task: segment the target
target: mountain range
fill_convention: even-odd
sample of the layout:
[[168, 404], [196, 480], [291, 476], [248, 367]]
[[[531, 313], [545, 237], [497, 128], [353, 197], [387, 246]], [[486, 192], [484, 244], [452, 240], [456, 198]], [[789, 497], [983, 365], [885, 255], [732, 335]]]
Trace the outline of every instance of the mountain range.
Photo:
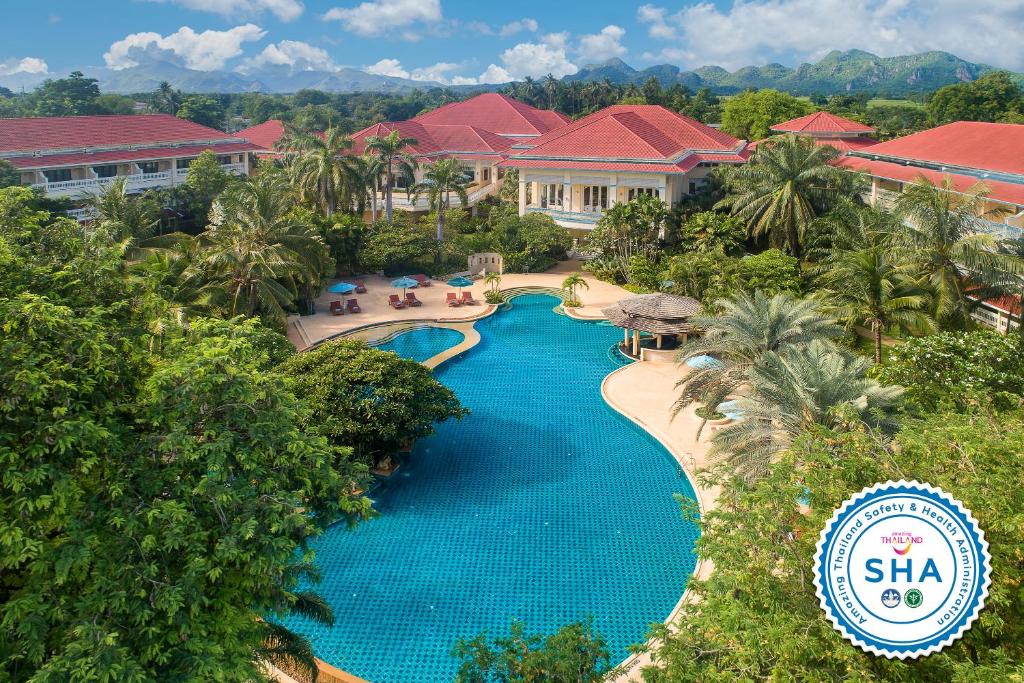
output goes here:
[[[749, 88], [774, 88], [798, 95], [868, 92], [899, 97], [915, 92], [928, 92], [945, 85], [973, 80], [994, 68], [988, 65], [972, 63], [945, 52], [935, 51], [896, 57], [882, 57], [860, 50], [832, 51], [817, 62], [802, 64], [794, 68], [775, 63], [762, 66], [748, 66], [731, 72], [719, 66], [707, 66], [685, 71], [674, 65], [664, 64], [637, 70], [618, 58], [582, 67], [577, 73], [564, 77], [562, 81], [601, 81], [606, 79], [616, 84], [640, 84], [653, 76], [665, 86], [679, 83], [693, 90], [706, 86], [719, 94], [729, 94]], [[170, 61], [150, 60], [138, 66], [119, 70], [95, 67], [81, 69], [88, 76], [99, 79], [101, 89], [106, 92], [135, 93], [153, 91], [163, 80], [186, 92], [240, 93], [245, 92], [287, 93], [306, 88], [338, 93], [357, 92], [403, 93], [411, 90], [445, 86], [439, 83], [385, 76], [348, 68], [333, 71], [297, 70], [281, 65], [269, 65], [250, 72], [192, 70]], [[0, 78], [0, 85], [15, 89], [31, 87], [24, 74]], [[494, 90], [502, 85], [458, 86], [454, 90]], [[1015, 74], [1018, 80], [1024, 80], [1024, 74]]]

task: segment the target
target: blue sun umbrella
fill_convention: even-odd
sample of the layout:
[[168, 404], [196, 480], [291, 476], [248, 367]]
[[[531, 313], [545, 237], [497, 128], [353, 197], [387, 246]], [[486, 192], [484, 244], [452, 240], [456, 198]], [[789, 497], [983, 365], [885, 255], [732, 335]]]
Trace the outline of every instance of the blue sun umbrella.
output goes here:
[[459, 276], [460, 277], [455, 277], [447, 281], [447, 285], [459, 288], [460, 295], [461, 297], [461, 291], [463, 287], [470, 287], [474, 284], [473, 280], [465, 277]]
[[409, 288], [414, 288], [420, 285], [418, 281], [408, 277], [403, 277], [392, 281], [391, 284], [392, 287], [403, 289], [403, 299], [405, 294], [405, 290]]
[[351, 293], [357, 289], [357, 285], [346, 282], [338, 282], [328, 287], [327, 291], [332, 293], [343, 294], [343, 295]]

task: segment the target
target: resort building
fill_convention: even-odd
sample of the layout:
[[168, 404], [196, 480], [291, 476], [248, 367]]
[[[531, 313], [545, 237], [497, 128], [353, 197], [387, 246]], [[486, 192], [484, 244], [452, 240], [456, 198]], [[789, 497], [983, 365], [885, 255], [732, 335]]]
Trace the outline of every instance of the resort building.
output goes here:
[[259, 158], [273, 158], [280, 155], [273, 150], [275, 145], [285, 132], [284, 123], [277, 119], [272, 119], [265, 122], [239, 131], [233, 134], [234, 137], [250, 142], [262, 148], [255, 153]]
[[771, 126], [771, 131], [782, 134], [791, 134], [812, 139], [818, 145], [829, 145], [844, 153], [876, 145], [878, 141], [870, 137], [876, 130], [870, 126], [824, 111], [820, 111]]
[[517, 141], [512, 147], [512, 155], [499, 167], [519, 169], [519, 215], [536, 212], [551, 216], [559, 224], [582, 234], [592, 229], [606, 209], [644, 193], [658, 197], [670, 206], [701, 190], [711, 169], [721, 164], [743, 164], [750, 155], [747, 143], [690, 118], [656, 105], [615, 105], [534, 138]]
[[984, 230], [1001, 237], [1024, 237], [1024, 125], [977, 122], [956, 122], [860, 149], [850, 150], [839, 163], [843, 168], [869, 175], [871, 184], [869, 201], [874, 205], [889, 207], [905, 186], [923, 177], [938, 186], [947, 178], [951, 180], [955, 192], [963, 192], [982, 182], [988, 192], [979, 217]]
[[[164, 114], [0, 119], [0, 157], [20, 171], [22, 184], [41, 189], [47, 196], [81, 200], [123, 177], [130, 192], [172, 186], [185, 180], [190, 162], [205, 150], [213, 151], [224, 168], [232, 173], [249, 174], [252, 154], [260, 148], [246, 140], [233, 137], [220, 131]], [[86, 218], [84, 209], [70, 212], [78, 218]]]

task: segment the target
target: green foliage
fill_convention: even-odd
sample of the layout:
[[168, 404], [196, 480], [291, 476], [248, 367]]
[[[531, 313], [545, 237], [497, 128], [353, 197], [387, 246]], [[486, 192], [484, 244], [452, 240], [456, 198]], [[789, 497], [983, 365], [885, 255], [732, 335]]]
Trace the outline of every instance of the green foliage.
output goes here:
[[[1010, 681], [1019, 678], [1024, 657], [1024, 603], [1019, 596], [1024, 580], [1018, 549], [1024, 545], [1024, 489], [1019, 485], [1024, 449], [1024, 417], [1019, 413], [998, 415], [942, 413], [907, 421], [891, 444], [864, 430], [817, 430], [800, 439], [764, 480], [751, 484], [728, 478], [714, 508], [702, 515], [698, 553], [716, 568], [707, 580], [691, 580], [689, 587], [696, 599], [688, 606], [675, 628], [655, 627], [655, 664], [643, 672], [647, 683], [720, 682], [740, 680], [877, 681], [919, 681], [923, 683], [975, 683], [979, 681]], [[811, 577], [811, 564], [820, 530], [841, 502], [864, 487], [883, 480], [925, 480], [963, 501], [983, 527], [993, 556], [993, 582], [984, 612], [964, 637], [938, 653], [915, 660], [892, 660], [868, 654], [844, 640], [822, 613]], [[807, 495], [810, 500], [810, 512], [800, 513], [797, 501]]]
[[597, 683], [616, 673], [610, 666], [608, 648], [602, 636], [594, 631], [591, 620], [565, 625], [552, 635], [527, 635], [523, 622], [513, 621], [510, 636], [495, 638], [492, 643], [485, 632], [471, 639], [460, 640], [451, 653], [461, 661], [455, 680], [459, 683], [524, 683], [531, 681], [550, 683]]
[[815, 110], [810, 103], [786, 93], [771, 89], [745, 91], [728, 99], [722, 109], [722, 129], [737, 138], [749, 140], [760, 140], [771, 135], [770, 126], [811, 113]]
[[14, 166], [5, 160], [0, 160], [0, 189], [8, 187], [20, 185], [21, 179], [21, 174]]
[[681, 250], [706, 252], [713, 251], [721, 251], [729, 255], [737, 255], [742, 251], [746, 236], [746, 229], [742, 222], [734, 217], [714, 211], [701, 211], [691, 215], [683, 222], [678, 235], [678, 246]]
[[626, 272], [627, 285], [649, 292], [659, 291], [661, 281], [659, 263], [652, 257], [645, 255], [633, 255], [628, 262]]
[[868, 107], [865, 114], [865, 122], [876, 129], [878, 138], [885, 140], [910, 134], [928, 128], [928, 114], [923, 108], [911, 106], [888, 104]]
[[65, 79], [48, 79], [35, 91], [35, 116], [68, 116], [91, 115], [104, 113], [97, 103], [100, 93], [97, 79], [87, 78], [80, 71], [74, 71]]
[[540, 272], [549, 268], [558, 260], [565, 258], [566, 252], [572, 245], [572, 238], [568, 230], [559, 225], [548, 215], [533, 213], [520, 217], [514, 205], [493, 208], [489, 217], [490, 228], [481, 230], [473, 251], [495, 251], [502, 254], [505, 272]]
[[735, 261], [718, 250], [705, 252], [687, 252], [670, 257], [665, 274], [666, 279], [672, 281], [671, 292], [700, 300], [707, 307], [714, 307], [715, 302], [728, 297], [733, 292], [734, 284], [732, 276], [735, 268]]
[[435, 247], [435, 241], [430, 228], [422, 226], [411, 226], [381, 222], [368, 228], [359, 256], [360, 266], [369, 271], [383, 271], [388, 274], [400, 274], [401, 272], [415, 269], [422, 256], [431, 253]]
[[189, 95], [182, 100], [176, 115], [179, 118], [187, 120], [216, 129], [223, 129], [225, 114], [224, 108], [218, 100], [213, 97], [202, 95]]
[[931, 411], [942, 409], [962, 410], [972, 405], [1007, 402], [1009, 393], [1018, 397], [1024, 396], [1024, 356], [1021, 352], [1019, 339], [989, 331], [947, 332], [909, 340], [892, 348], [885, 364], [877, 368], [877, 375], [883, 382], [899, 384], [907, 388], [907, 398], [921, 409]]
[[596, 226], [587, 237], [587, 247], [597, 252], [599, 269], [610, 271], [612, 281], [629, 281], [629, 262], [635, 255], [653, 259], [657, 258], [660, 234], [668, 219], [668, 209], [661, 199], [647, 195], [640, 195], [628, 202], [619, 203], [604, 211]]
[[769, 249], [759, 254], [742, 258], [735, 261], [735, 284], [737, 288], [749, 292], [760, 291], [769, 296], [785, 293], [798, 295], [802, 290], [799, 260], [776, 249]]
[[213, 152], [207, 149], [199, 155], [189, 166], [185, 184], [190, 191], [188, 209], [192, 215], [196, 216], [201, 226], [205, 225], [214, 200], [226, 189], [232, 178], [221, 166]]
[[395, 354], [370, 348], [361, 342], [343, 340], [325, 343], [309, 351], [294, 356], [279, 366], [279, 372], [289, 380], [292, 390], [303, 397], [312, 410], [304, 422], [308, 430], [326, 437], [334, 445], [351, 447], [358, 461], [374, 464], [395, 453], [402, 444], [433, 433], [434, 424], [452, 418], [460, 419], [469, 412], [462, 408], [454, 393], [435, 379], [429, 369], [413, 361], [401, 358]]
[[937, 90], [928, 101], [926, 106], [929, 117], [935, 126], [955, 121], [1000, 121], [1005, 117], [1024, 112], [1024, 91], [1007, 72], [995, 72], [984, 75], [976, 80], [946, 86]]

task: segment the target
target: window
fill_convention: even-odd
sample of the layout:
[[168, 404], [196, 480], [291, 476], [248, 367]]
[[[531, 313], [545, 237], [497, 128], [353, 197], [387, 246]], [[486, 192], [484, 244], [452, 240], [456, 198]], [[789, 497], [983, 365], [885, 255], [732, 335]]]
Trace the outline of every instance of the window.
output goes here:
[[189, 168], [194, 158], [190, 158], [186, 159], [176, 159], [176, 168], [180, 170], [185, 170]]
[[490, 168], [486, 167], [482, 169], [482, 180], [486, 182], [490, 181]]
[[159, 172], [159, 162], [153, 161], [148, 162], [138, 162], [138, 166], [143, 174], [150, 174]]
[[648, 187], [639, 187], [637, 188], [630, 188], [628, 191], [628, 200], [632, 200], [639, 196], [645, 195], [660, 198], [660, 191], [658, 188]]
[[692, 195], [696, 194], [697, 190], [697, 186], [695, 181], [689, 181], [689, 185], [688, 192], [691, 196]]
[[583, 211], [596, 212], [607, 208], [608, 204], [608, 186], [584, 186], [583, 191]]
[[63, 169], [44, 170], [43, 173], [49, 183], [66, 182], [72, 180], [71, 170], [65, 168]]
[[544, 208], [561, 208], [563, 205], [563, 200], [564, 184], [540, 184], [539, 188], [540, 192], [540, 205]]
[[117, 176], [117, 165], [111, 164], [107, 165], [93, 166], [92, 169], [99, 178], [109, 178]]
[[233, 163], [233, 159], [231, 155], [218, 155], [217, 158], [217, 162], [222, 165], [228, 165]]

